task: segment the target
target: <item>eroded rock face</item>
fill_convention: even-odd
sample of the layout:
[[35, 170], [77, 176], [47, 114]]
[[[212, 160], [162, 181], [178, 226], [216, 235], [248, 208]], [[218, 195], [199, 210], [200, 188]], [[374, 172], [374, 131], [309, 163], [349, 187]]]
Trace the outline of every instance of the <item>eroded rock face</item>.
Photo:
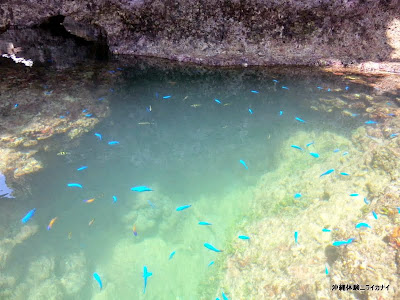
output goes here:
[[50, 17], [60, 15], [68, 18], [68, 25], [82, 36], [87, 36], [84, 29], [87, 25], [89, 36], [98, 36], [97, 32], [105, 31], [100, 38], [106, 38], [111, 51], [116, 54], [126, 54], [147, 55], [214, 65], [245, 64], [291, 64], [324, 65], [357, 63], [365, 61], [397, 61], [400, 47], [400, 4], [398, 0], [328, 0], [311, 0], [305, 1], [283, 0], [234, 0], [228, 1], [154, 0], [100, 0], [78, 1], [54, 0], [43, 2], [31, 0], [20, 2], [5, 0], [0, 6], [0, 31], [12, 26], [24, 27], [38, 25]]

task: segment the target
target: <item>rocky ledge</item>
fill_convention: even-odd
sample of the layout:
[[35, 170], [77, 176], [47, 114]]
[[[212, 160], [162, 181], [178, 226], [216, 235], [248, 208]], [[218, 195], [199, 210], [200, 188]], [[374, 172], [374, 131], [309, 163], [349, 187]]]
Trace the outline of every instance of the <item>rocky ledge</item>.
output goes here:
[[[308, 0], [304, 1], [286, 0], [229, 0], [225, 1], [207, 0], [196, 1], [184, 0], [98, 0], [78, 1], [56, 0], [43, 1], [29, 0], [21, 1], [3, 0], [0, 5], [0, 33], [12, 29], [23, 30], [43, 24], [54, 18], [60, 21], [67, 31], [87, 41], [106, 41], [111, 53], [152, 56], [211, 65], [261, 65], [284, 64], [309, 65], [355, 65], [370, 61], [379, 63], [400, 62], [400, 5], [398, 0]], [[7, 39], [17, 47], [24, 47], [20, 34], [8, 34]], [[399, 68], [390, 67], [391, 72], [400, 72]]]

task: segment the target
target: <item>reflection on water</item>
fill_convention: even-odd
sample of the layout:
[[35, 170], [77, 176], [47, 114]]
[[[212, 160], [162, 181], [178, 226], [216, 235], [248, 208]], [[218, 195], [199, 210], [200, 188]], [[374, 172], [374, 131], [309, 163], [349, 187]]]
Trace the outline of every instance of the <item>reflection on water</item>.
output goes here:
[[[370, 143], [373, 132], [364, 132], [360, 128], [372, 117], [365, 112], [372, 104], [365, 95], [368, 91], [342, 78], [335, 79], [309, 73], [305, 76], [266, 73], [262, 70], [211, 70], [192, 68], [161, 69], [136, 66], [119, 67], [117, 76], [108, 69], [99, 70], [117, 77], [106, 98], [100, 99], [95, 87], [86, 100], [92, 96], [97, 105], [106, 105], [110, 116], [103, 115], [99, 123], [89, 123], [89, 130], [72, 143], [62, 132], [53, 137], [48, 148], [39, 151], [34, 155], [45, 166], [42, 170], [29, 176], [23, 184], [29, 187], [29, 193], [20, 191], [16, 199], [2, 199], [0, 286], [1, 299], [165, 299], [210, 299], [223, 291], [231, 299], [249, 299], [274, 298], [286, 292], [279, 282], [283, 277], [290, 284], [304, 282], [303, 273], [319, 282], [321, 272], [314, 278], [306, 260], [287, 265], [275, 265], [276, 258], [263, 259], [266, 249], [289, 260], [308, 255], [305, 245], [323, 250], [333, 239], [348, 238], [344, 233], [321, 240], [315, 245], [307, 244], [305, 223], [309, 217], [326, 213], [310, 207], [323, 205], [343, 196], [340, 192], [374, 193], [351, 176], [340, 175], [340, 171], [368, 179], [368, 166], [360, 163], [363, 151], [357, 143]], [[318, 233], [325, 226], [331, 230], [343, 219], [314, 219]], [[300, 293], [288, 288], [293, 297], [315, 295], [315, 291], [305, 285]], [[19, 220], [34, 207], [36, 212], [24, 227]], [[259, 292], [262, 280], [274, 286], [274, 291]], [[134, 186], [148, 186], [152, 191], [140, 192], [130, 191]], [[148, 276], [145, 294], [143, 272], [145, 265], [152, 276]], [[314, 254], [323, 271], [326, 257]], [[204, 247], [205, 242], [224, 252], [216, 252]], [[392, 100], [382, 96], [377, 102], [383, 105]], [[336, 171], [320, 179], [321, 174], [332, 168]], [[393, 140], [378, 136], [386, 146]], [[249, 236], [250, 240], [238, 239], [237, 235]], [[213, 225], [199, 225], [200, 220]], [[298, 234], [295, 244], [293, 236], [295, 230]], [[325, 282], [325, 290], [329, 292], [329, 283]], [[391, 112], [398, 107], [392, 102]], [[346, 209], [340, 216], [349, 216]], [[175, 210], [187, 204], [187, 209]], [[51, 230], [46, 229], [52, 219]], [[356, 206], [361, 210], [362, 200]]]

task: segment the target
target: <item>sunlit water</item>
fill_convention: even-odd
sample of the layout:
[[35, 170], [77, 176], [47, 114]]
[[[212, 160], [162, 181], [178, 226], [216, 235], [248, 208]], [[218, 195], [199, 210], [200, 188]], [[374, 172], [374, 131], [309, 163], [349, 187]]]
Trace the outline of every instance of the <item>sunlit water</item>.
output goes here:
[[[359, 88], [344, 81], [335, 82], [325, 79], [315, 82], [297, 77], [265, 76], [261, 79], [251, 75], [237, 83], [234, 78], [241, 76], [241, 69], [219, 73], [181, 73], [177, 70], [166, 74], [156, 70], [138, 71], [127, 66], [121, 73], [121, 79], [107, 99], [111, 109], [111, 115], [100, 122], [95, 129], [79, 138], [78, 146], [66, 143], [61, 150], [66, 155], [57, 155], [57, 151], [39, 153], [38, 157], [45, 162], [45, 169], [29, 177], [31, 195], [3, 201], [2, 214], [7, 214], [6, 209], [23, 216], [32, 208], [37, 208], [36, 214], [29, 222], [41, 226], [38, 233], [15, 248], [5, 267], [7, 274], [17, 277], [17, 284], [23, 282], [34, 285], [29, 268], [32, 262], [46, 257], [55, 260], [49, 278], [55, 281], [61, 279], [64, 273], [72, 268], [69, 264], [80, 263], [70, 281], [83, 286], [76, 295], [66, 288], [61, 289], [63, 299], [200, 299], [200, 295], [214, 296], [216, 286], [201, 285], [210, 277], [218, 277], [222, 271], [224, 252], [218, 253], [209, 250], [202, 245], [207, 242], [224, 251], [237, 234], [237, 227], [252, 201], [251, 190], [263, 174], [273, 171], [278, 165], [283, 142], [298, 131], [315, 132], [332, 131], [345, 136], [365, 121], [361, 118], [344, 117], [339, 110], [328, 113], [310, 109], [310, 103], [329, 93], [328, 89], [341, 88], [336, 94], [354, 93]], [[131, 186], [149, 186], [154, 191], [141, 193], [130, 191]], [[144, 294], [143, 266], [154, 274], [148, 279]], [[102, 290], [92, 276], [95, 271], [100, 275], [103, 285]], [[45, 229], [53, 217], [58, 217], [50, 231]], [[84, 188], [67, 187], [67, 183], [80, 183]], [[192, 206], [180, 212], [175, 209], [184, 205]], [[211, 222], [211, 226], [198, 225], [199, 221]], [[14, 223], [2, 226], [21, 226], [17, 219]], [[76, 171], [80, 166], [88, 166], [86, 170]], [[117, 145], [109, 145], [108, 141], [119, 141]], [[96, 198], [92, 203], [84, 203], [89, 198]], [[93, 134], [101, 133], [102, 141]], [[307, 145], [298, 144], [307, 152]], [[246, 162], [247, 170], [240, 160]], [[170, 255], [174, 250], [175, 254], [170, 260]], [[296, 117], [306, 122], [297, 122]], [[136, 226], [137, 236], [132, 231]]]

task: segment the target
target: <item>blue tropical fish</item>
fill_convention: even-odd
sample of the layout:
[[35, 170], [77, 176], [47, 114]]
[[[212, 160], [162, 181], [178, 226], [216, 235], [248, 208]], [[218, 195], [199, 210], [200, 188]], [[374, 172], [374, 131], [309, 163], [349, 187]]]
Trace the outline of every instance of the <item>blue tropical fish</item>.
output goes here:
[[326, 263], [325, 265], [325, 274], [328, 275], [329, 275], [328, 265]]
[[300, 147], [296, 145], [291, 145], [291, 147], [302, 151], [304, 150]]
[[309, 146], [314, 144], [314, 140], [313, 142], [311, 142], [307, 144], [306, 143], [306, 147], [310, 147]]
[[351, 238], [346, 241], [336, 241], [331, 244], [334, 246], [340, 246], [349, 244], [353, 242], [354, 240], [354, 238]]
[[175, 251], [171, 252], [171, 254], [169, 256], [169, 260], [171, 260], [175, 254], [177, 252]]
[[375, 219], [378, 219], [378, 217], [376, 213], [374, 212], [376, 211], [372, 211], [372, 213]]
[[100, 140], [102, 140], [102, 135], [99, 133], [95, 133], [94, 135]]
[[320, 156], [318, 153], [310, 152], [309, 154], [314, 157], [317, 158], [321, 157]]
[[176, 211], [182, 211], [186, 209], [191, 207], [193, 205], [184, 205], [182, 206], [178, 207], [177, 206]]
[[117, 196], [113, 195], [112, 197], [113, 199], [113, 203], [116, 203], [117, 201]]
[[171, 98], [171, 95], [166, 95], [168, 96], [163, 96], [163, 99], [167, 99]]
[[296, 193], [294, 196], [295, 199], [297, 199], [301, 197], [302, 197], [301, 193]]
[[364, 123], [366, 124], [377, 124], [377, 122], [372, 120], [369, 120]]
[[369, 202], [365, 196], [364, 199], [365, 204], [369, 205], [370, 204], [370, 200]]
[[147, 285], [147, 281], [148, 277], [152, 276], [152, 273], [150, 272], [148, 272], [148, 270], [146, 266], [144, 266], [143, 271], [144, 284], [144, 288], [143, 293], [145, 293]]
[[289, 88], [285, 86], [282, 86], [282, 90], [283, 89], [289, 90]]
[[248, 110], [250, 114], [253, 114], [253, 110], [249, 108]]
[[283, 115], [283, 111], [281, 110], [279, 113], [280, 117], [281, 116]]
[[324, 228], [323, 227], [322, 232], [331, 232], [331, 230], [326, 228]]
[[359, 196], [359, 194], [357, 193], [353, 193], [349, 195], [353, 197]]
[[372, 227], [368, 224], [366, 223], [359, 223], [357, 224], [356, 224], [355, 228], [358, 229], [363, 227], [370, 228]]
[[222, 294], [223, 300], [229, 300], [227, 296], [226, 296], [224, 292], [222, 292]]
[[258, 91], [254, 90], [253, 90], [251, 92], [256, 94], [260, 93]]
[[298, 244], [298, 233], [296, 230], [294, 233], [295, 244]]
[[137, 187], [132, 187], [131, 190], [132, 191], [140, 192], [153, 191], [153, 190], [146, 186], [135, 186]]
[[101, 279], [98, 273], [94, 272], [93, 275], [94, 279], [98, 282], [100, 289], [102, 289], [102, 285], [103, 287]]
[[23, 223], [24, 224], [26, 223], [32, 218], [36, 211], [36, 208], [35, 208], [31, 210], [21, 219], [22, 224]]
[[330, 174], [335, 171], [333, 170], [335, 169], [329, 169], [329, 170], [321, 174], [320, 177]]
[[223, 250], [220, 250], [216, 248], [212, 245], [208, 243], [204, 243], [204, 245], [206, 248], [215, 252], [223, 252]]
[[351, 175], [350, 174], [345, 172], [341, 172], [340, 175], [347, 176]]
[[213, 224], [208, 222], [202, 221], [201, 221], [197, 224], [202, 225], [211, 225]]
[[219, 104], [221, 104], [221, 101], [217, 99], [215, 99], [213, 100]]
[[120, 142], [118, 141], [109, 141], [108, 143], [109, 145], [113, 145], [120, 144]]
[[239, 161], [246, 169], [247, 170], [248, 170], [248, 166], [246, 164], [243, 160], [239, 160]]
[[244, 240], [250, 240], [250, 237], [249, 237], [245, 235], [239, 235], [238, 238]]
[[295, 116], [295, 120], [296, 120], [302, 123], [305, 123], [305, 121], [300, 118], [296, 117]]
[[209, 267], [214, 264], [214, 261], [212, 261], [208, 264], [208, 268]]
[[66, 185], [69, 187], [75, 187], [82, 188], [84, 187], [80, 184], [76, 183], [70, 183]]
[[81, 171], [86, 169], [89, 167], [87, 166], [83, 166], [79, 168], [78, 167], [77, 171]]

